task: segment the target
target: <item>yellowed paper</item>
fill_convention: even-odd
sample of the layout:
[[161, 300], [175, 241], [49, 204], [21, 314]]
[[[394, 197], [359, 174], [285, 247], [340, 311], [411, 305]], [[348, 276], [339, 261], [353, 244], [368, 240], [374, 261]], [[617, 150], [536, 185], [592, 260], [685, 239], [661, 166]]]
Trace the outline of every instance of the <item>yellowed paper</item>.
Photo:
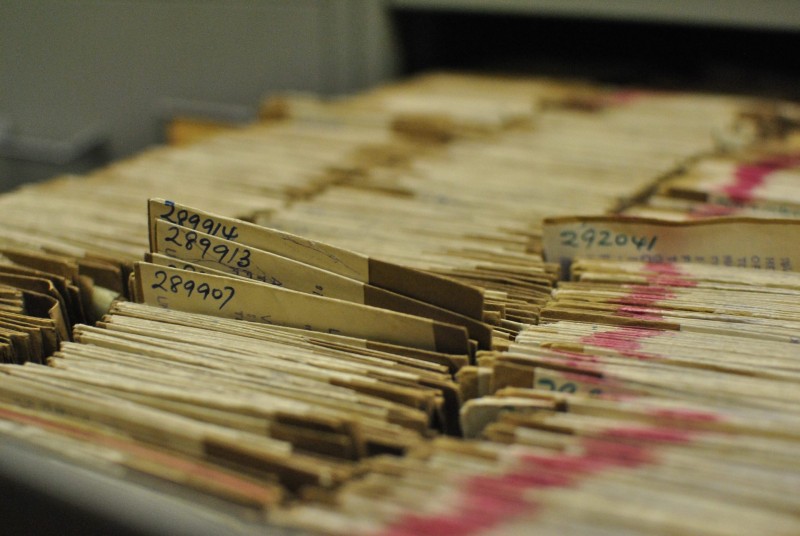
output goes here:
[[151, 250], [156, 243], [156, 221], [160, 220], [174, 225], [187, 227], [197, 232], [202, 232], [246, 246], [255, 248], [355, 280], [438, 306], [478, 320], [482, 319], [483, 293], [477, 288], [425, 272], [372, 258], [341, 248], [238, 220], [214, 215], [168, 201], [151, 199], [149, 203], [150, 240]]
[[135, 268], [138, 301], [164, 308], [257, 322], [303, 328], [313, 331], [336, 333], [383, 342], [431, 350], [459, 353], [467, 353], [467, 334], [464, 328], [385, 310], [302, 293], [261, 283], [152, 265], [147, 263], [136, 263]]
[[642, 218], [622, 218], [611, 216], [583, 217], [546, 218], [544, 225], [544, 254], [549, 262], [563, 262], [578, 258], [590, 258], [661, 263], [666, 262], [685, 262], [787, 271], [800, 270], [800, 248], [796, 247], [800, 229], [800, 221], [744, 218], [724, 218], [685, 222], [666, 221]]
[[357, 303], [364, 304], [364, 284], [349, 278], [268, 252], [162, 221], [158, 219], [155, 223], [155, 237], [151, 249], [155, 252], [217, 270], [301, 292], [340, 299]]
[[194, 230], [260, 249], [315, 266], [364, 282], [369, 282], [369, 270], [367, 257], [351, 252], [305, 239], [291, 234], [269, 229], [246, 222], [201, 211], [169, 201], [150, 199], [149, 204], [150, 238], [152, 246], [156, 235], [155, 222], [159, 220], [175, 225], [188, 227]]

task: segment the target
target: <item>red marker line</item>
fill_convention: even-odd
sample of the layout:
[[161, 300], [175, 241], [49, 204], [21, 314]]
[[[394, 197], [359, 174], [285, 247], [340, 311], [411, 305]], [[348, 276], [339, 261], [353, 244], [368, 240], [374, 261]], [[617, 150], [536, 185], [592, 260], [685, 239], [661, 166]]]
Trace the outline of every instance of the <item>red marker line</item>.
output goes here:
[[618, 106], [631, 104], [650, 95], [647, 91], [629, 89], [627, 90], [620, 90], [609, 94], [606, 98], [606, 102], [610, 105], [616, 105]]
[[580, 339], [580, 342], [586, 345], [616, 350], [622, 354], [632, 357], [645, 358], [648, 356], [639, 353], [642, 347], [643, 340], [660, 335], [662, 332], [657, 330], [633, 327], [621, 327], [608, 331], [602, 332], [598, 332]]
[[734, 202], [743, 204], [753, 201], [755, 190], [764, 184], [769, 175], [778, 171], [800, 166], [800, 155], [779, 155], [753, 163], [739, 165], [735, 170], [733, 182], [721, 188], [722, 192], [726, 194]]
[[456, 534], [469, 536], [510, 523], [516, 516], [534, 517], [543, 505], [530, 497], [529, 491], [574, 487], [584, 479], [614, 468], [633, 468], [660, 462], [655, 448], [662, 446], [674, 446], [686, 444], [693, 439], [690, 433], [677, 428], [654, 426], [612, 428], [600, 433], [598, 437], [586, 437], [582, 442], [583, 449], [580, 455], [551, 454], [521, 454], [511, 471], [498, 475], [482, 475], [469, 478], [460, 484], [456, 504], [450, 505], [448, 512], [440, 514], [409, 514], [400, 517], [378, 534], [382, 536], [398, 536]]
[[650, 412], [650, 414], [661, 419], [670, 419], [684, 421], [690, 421], [694, 423], [716, 423], [722, 421], [722, 417], [718, 414], [707, 411], [697, 410], [682, 408], [659, 408]]
[[[696, 282], [689, 279], [684, 275], [679, 266], [672, 264], [648, 263], [645, 267], [647, 285], [632, 285], [629, 293], [619, 300], [620, 304], [615, 312], [619, 315], [648, 320], [663, 320], [663, 316], [653, 313], [652, 309], [656, 308], [660, 301], [667, 300], [675, 297], [675, 287], [687, 288], [696, 286]], [[662, 331], [653, 329], [634, 327], [621, 327], [616, 329], [596, 333], [582, 338], [580, 342], [587, 345], [613, 349], [631, 357], [646, 358], [646, 354], [638, 353], [644, 340], [660, 335]]]
[[[653, 416], [674, 421], [675, 426], [642, 426], [611, 428], [594, 437], [583, 439], [583, 454], [572, 456], [555, 453], [551, 455], [533, 454], [521, 455], [512, 471], [499, 475], [482, 475], [469, 478], [459, 485], [460, 492], [455, 505], [450, 505], [448, 512], [440, 514], [410, 514], [401, 516], [379, 533], [383, 536], [405, 536], [450, 534], [471, 535], [506, 524], [515, 516], [533, 516], [543, 506], [525, 492], [553, 488], [564, 488], [576, 485], [580, 480], [609, 469], [620, 467], [635, 468], [646, 464], [659, 463], [654, 447], [683, 445], [691, 441], [693, 435], [680, 427], [680, 421], [711, 422], [719, 420], [716, 414], [679, 409], [657, 409], [652, 412]], [[678, 266], [667, 264], [648, 264], [646, 268], [648, 285], [632, 289], [627, 299], [641, 308], [656, 306], [658, 302], [675, 296], [674, 287], [691, 287], [697, 284], [684, 276]], [[624, 354], [638, 356], [643, 340], [661, 334], [659, 330], [628, 327], [615, 329], [581, 338], [584, 344], [616, 349]], [[584, 367], [594, 361], [581, 354], [573, 354], [574, 362]]]

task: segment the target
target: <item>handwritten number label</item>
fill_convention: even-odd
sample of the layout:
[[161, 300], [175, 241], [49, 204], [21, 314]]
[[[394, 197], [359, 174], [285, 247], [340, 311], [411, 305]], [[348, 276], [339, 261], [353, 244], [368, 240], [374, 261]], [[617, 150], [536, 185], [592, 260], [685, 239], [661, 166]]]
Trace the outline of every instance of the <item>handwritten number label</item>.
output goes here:
[[176, 211], [175, 205], [168, 201], [166, 204], [168, 208], [165, 212], [159, 215], [159, 218], [172, 224], [190, 228], [196, 231], [198, 230], [214, 236], [219, 236], [228, 240], [235, 240], [239, 235], [237, 226], [233, 225], [229, 227], [208, 217], [204, 218], [197, 214], [191, 214], [186, 210], [182, 209]]
[[652, 251], [658, 239], [658, 235], [650, 236], [638, 236], [625, 233], [616, 233], [606, 230], [598, 230], [592, 227], [589, 227], [579, 232], [572, 230], [564, 230], [560, 232], [561, 245], [572, 248], [579, 248], [587, 250], [594, 248], [627, 247], [629, 244], [634, 245], [637, 251]]
[[[187, 251], [191, 251], [197, 248], [200, 252], [200, 258], [205, 259], [210, 250], [212, 254], [216, 256], [216, 261], [221, 264], [233, 265], [241, 269], [248, 268], [250, 265], [251, 250], [243, 247], [234, 247], [232, 248], [225, 244], [219, 244], [212, 246], [212, 241], [207, 237], [198, 238], [198, 234], [193, 231], [188, 231], [184, 228], [176, 226], [170, 226], [167, 232], [167, 236], [163, 239], [167, 242], [173, 243]], [[184, 233], [182, 242], [180, 239], [182, 230]]]
[[216, 287], [212, 287], [206, 283], [202, 283], [198, 284], [195, 280], [176, 274], [168, 277], [166, 272], [162, 270], [155, 271], [156, 282], [151, 284], [151, 288], [159, 290], [166, 293], [183, 294], [190, 298], [194, 295], [205, 300], [211, 299], [220, 302], [219, 308], [220, 310], [235, 296], [235, 289], [230, 286], [225, 286], [221, 288]]

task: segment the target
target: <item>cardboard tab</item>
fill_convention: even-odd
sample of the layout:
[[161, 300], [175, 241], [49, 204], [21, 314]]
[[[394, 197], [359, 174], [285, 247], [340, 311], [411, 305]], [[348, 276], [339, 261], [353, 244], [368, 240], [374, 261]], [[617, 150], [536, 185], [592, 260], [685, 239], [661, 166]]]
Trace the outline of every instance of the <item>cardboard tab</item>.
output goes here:
[[311, 331], [335, 333], [382, 342], [447, 353], [466, 354], [469, 348], [466, 328], [376, 308], [293, 291], [279, 287], [228, 277], [193, 272], [139, 262], [135, 266], [135, 284], [137, 301], [169, 309], [307, 329]]
[[181, 226], [258, 249], [346, 277], [441, 307], [477, 320], [482, 319], [483, 294], [480, 289], [442, 277], [371, 258], [351, 251], [239, 220], [220, 216], [161, 199], [150, 199], [148, 206], [151, 249], [157, 241], [156, 221], [160, 220], [173, 225]]
[[151, 251], [201, 266], [301, 292], [364, 304], [364, 284], [322, 269], [259, 249], [159, 220], [155, 223], [154, 241], [151, 245]]

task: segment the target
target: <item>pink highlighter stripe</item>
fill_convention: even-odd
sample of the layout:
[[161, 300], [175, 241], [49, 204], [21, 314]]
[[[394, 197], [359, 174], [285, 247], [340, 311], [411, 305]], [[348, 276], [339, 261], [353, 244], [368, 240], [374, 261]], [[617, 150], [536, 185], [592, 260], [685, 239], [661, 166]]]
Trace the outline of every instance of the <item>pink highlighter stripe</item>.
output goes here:
[[726, 194], [731, 200], [737, 203], [748, 203], [754, 199], [754, 193], [757, 188], [764, 184], [768, 176], [774, 172], [800, 166], [800, 155], [778, 155], [755, 163], [739, 165], [735, 170], [733, 183], [721, 187], [721, 192]]
[[670, 419], [688, 421], [699, 424], [716, 423], [723, 420], [720, 415], [709, 411], [705, 411], [681, 408], [661, 408], [652, 411], [651, 414], [656, 417], [662, 419]]
[[402, 536], [456, 534], [469, 536], [512, 522], [514, 517], [523, 515], [534, 516], [542, 505], [526, 495], [529, 491], [573, 487], [583, 479], [610, 469], [622, 467], [635, 468], [647, 464], [658, 463], [655, 447], [681, 445], [691, 441], [691, 434], [676, 428], [638, 426], [629, 428], [612, 428], [594, 437], [583, 438], [583, 453], [576, 456], [560, 454], [522, 454], [511, 472], [498, 475], [484, 475], [468, 478], [461, 485], [457, 504], [451, 506], [448, 512], [443, 514], [406, 514], [397, 519], [378, 534], [382, 536]]
[[633, 90], [619, 90], [609, 94], [606, 98], [606, 102], [611, 105], [627, 105], [635, 102], [649, 95], [647, 91]]
[[[658, 302], [676, 297], [675, 287], [684, 288], [696, 286], [696, 282], [686, 277], [678, 265], [666, 263], [647, 263], [644, 268], [648, 285], [633, 286], [626, 297], [620, 299], [621, 303], [616, 312], [618, 315], [654, 321], [663, 320], [663, 316], [652, 312], [658, 308]], [[625, 355], [641, 358], [646, 356], [635, 353], [641, 349], [644, 340], [662, 334], [659, 330], [634, 327], [621, 327], [611, 330], [597, 333], [581, 338], [580, 342], [587, 345], [613, 349]]]
[[[661, 335], [661, 331], [649, 329], [632, 327], [622, 327], [604, 332], [600, 332], [581, 338], [580, 342], [586, 345], [616, 350], [623, 354], [632, 354], [642, 349], [642, 341], [647, 338]], [[648, 320], [654, 318], [652, 315]]]
[[[661, 445], [680, 445], [690, 441], [692, 436], [676, 423], [676, 427], [652, 426], [608, 429], [595, 438], [583, 439], [584, 452], [579, 456], [530, 454], [521, 456], [513, 472], [497, 475], [485, 475], [470, 477], [461, 484], [459, 501], [445, 514], [409, 514], [401, 516], [378, 534], [385, 536], [405, 536], [450, 534], [471, 535], [508, 523], [513, 517], [525, 514], [534, 515], [542, 506], [533, 499], [525, 497], [526, 491], [570, 487], [590, 475], [615, 467], [637, 467], [650, 463], [657, 463], [654, 447]], [[674, 287], [691, 287], [697, 284], [685, 276], [678, 266], [670, 264], [648, 264], [645, 268], [649, 285], [631, 290], [630, 296], [638, 307], [657, 307], [657, 302], [674, 297]], [[662, 334], [659, 330], [640, 328], [622, 327], [581, 338], [583, 344], [616, 349], [624, 354], [637, 357], [647, 357], [636, 353], [644, 339]], [[716, 415], [677, 409], [654, 410], [653, 416], [674, 420], [713, 421]], [[575, 358], [583, 367], [588, 356], [575, 353]]]

